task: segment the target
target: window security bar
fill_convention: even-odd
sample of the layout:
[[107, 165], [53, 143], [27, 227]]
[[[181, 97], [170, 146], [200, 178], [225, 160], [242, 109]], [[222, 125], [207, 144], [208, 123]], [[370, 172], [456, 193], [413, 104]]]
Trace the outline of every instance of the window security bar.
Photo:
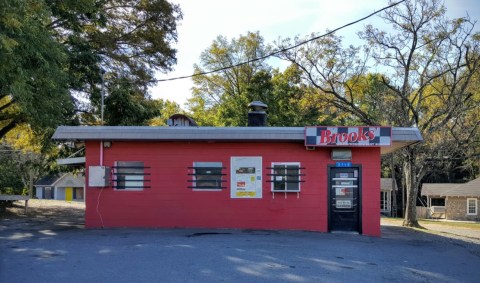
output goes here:
[[112, 168], [117, 169], [149, 169], [152, 167], [136, 166], [112, 166]]
[[133, 172], [129, 173], [125, 173], [115, 172], [113, 173], [112, 174], [112, 175], [119, 176], [135, 175], [140, 176], [148, 176], [152, 174], [150, 173], [135, 173]]
[[267, 176], [306, 176], [306, 174], [267, 174]]
[[265, 169], [283, 169], [292, 170], [296, 170], [307, 169], [304, 167], [300, 167], [289, 165], [278, 165], [274, 167], [268, 167]]
[[226, 189], [226, 187], [216, 186], [189, 186], [186, 188], [193, 189]]
[[226, 167], [209, 167], [198, 166], [194, 167], [186, 167], [189, 169], [200, 169], [211, 170], [226, 169]]
[[306, 181], [304, 180], [292, 180], [294, 181], [286, 180], [266, 180], [266, 182], [275, 183], [301, 183]]

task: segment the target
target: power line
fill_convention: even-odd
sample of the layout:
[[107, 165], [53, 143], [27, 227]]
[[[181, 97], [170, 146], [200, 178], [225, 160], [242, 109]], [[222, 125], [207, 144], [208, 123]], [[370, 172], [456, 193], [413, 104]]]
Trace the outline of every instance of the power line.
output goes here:
[[266, 59], [266, 58], [271, 57], [283, 52], [293, 49], [310, 42], [332, 34], [340, 30], [352, 25], [356, 24], [369, 18], [383, 11], [393, 7], [406, 1], [407, 0], [403, 0], [392, 4], [372, 13], [362, 18], [344, 25], [326, 33], [309, 39], [301, 42], [289, 47], [277, 50], [266, 55], [249, 60], [233, 65], [213, 70], [209, 71], [192, 74], [193, 75], [181, 76], [172, 78], [155, 80], [155, 82], [161, 82], [177, 80], [191, 78], [197, 76], [210, 74], [229, 69], [238, 67], [254, 62]]

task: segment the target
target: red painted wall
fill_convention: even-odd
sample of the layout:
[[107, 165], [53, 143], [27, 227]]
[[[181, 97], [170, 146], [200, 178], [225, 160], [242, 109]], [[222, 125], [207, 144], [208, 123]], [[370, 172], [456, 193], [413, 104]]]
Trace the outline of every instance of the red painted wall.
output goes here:
[[[115, 161], [143, 161], [151, 173], [151, 188], [147, 188], [142, 191], [124, 191], [111, 188], [86, 188], [86, 227], [188, 227], [221, 228], [283, 229], [306, 230], [328, 232], [327, 165], [336, 163], [330, 160], [331, 148], [318, 148], [312, 151], [307, 151], [302, 143], [224, 143], [190, 142], [121, 142], [113, 141], [111, 148], [105, 148], [103, 154], [103, 166], [113, 166]], [[362, 234], [380, 236], [380, 148], [352, 148], [353, 164], [362, 164]], [[230, 160], [231, 156], [261, 156], [263, 164], [263, 197], [259, 199], [230, 199]], [[302, 172], [307, 176], [302, 176], [301, 191], [297, 198], [297, 193], [275, 193], [275, 199], [271, 192], [267, 167], [273, 162], [301, 162]], [[194, 191], [188, 188], [190, 178], [188, 169], [194, 162], [222, 162], [224, 167], [225, 190], [219, 191]], [[88, 166], [100, 166], [100, 142], [86, 142], [87, 185], [88, 183]]]

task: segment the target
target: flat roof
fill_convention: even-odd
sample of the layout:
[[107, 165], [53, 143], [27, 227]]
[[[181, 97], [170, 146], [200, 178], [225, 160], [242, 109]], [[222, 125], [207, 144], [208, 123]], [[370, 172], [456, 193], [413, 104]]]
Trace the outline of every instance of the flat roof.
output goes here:
[[[140, 126], [59, 126], [51, 139], [62, 141], [87, 141], [98, 140], [121, 141], [188, 141], [251, 142], [299, 142], [304, 143], [305, 133], [305, 127], [162, 127]], [[383, 155], [403, 147], [423, 141], [421, 134], [417, 128], [400, 128], [394, 127], [392, 130], [392, 146], [380, 148]]]

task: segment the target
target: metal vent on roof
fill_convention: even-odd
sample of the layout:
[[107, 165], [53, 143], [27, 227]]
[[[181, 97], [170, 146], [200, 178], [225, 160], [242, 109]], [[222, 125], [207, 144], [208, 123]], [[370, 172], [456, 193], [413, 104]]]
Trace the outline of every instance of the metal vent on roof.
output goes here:
[[268, 107], [266, 104], [260, 101], [254, 101], [250, 103], [249, 102], [248, 106], [250, 110], [248, 113], [248, 126], [251, 127], [263, 127], [267, 126], [267, 116], [266, 111]]
[[183, 114], [174, 114], [167, 120], [167, 124], [168, 126], [183, 127], [198, 127], [198, 126], [195, 121], [191, 118]]

